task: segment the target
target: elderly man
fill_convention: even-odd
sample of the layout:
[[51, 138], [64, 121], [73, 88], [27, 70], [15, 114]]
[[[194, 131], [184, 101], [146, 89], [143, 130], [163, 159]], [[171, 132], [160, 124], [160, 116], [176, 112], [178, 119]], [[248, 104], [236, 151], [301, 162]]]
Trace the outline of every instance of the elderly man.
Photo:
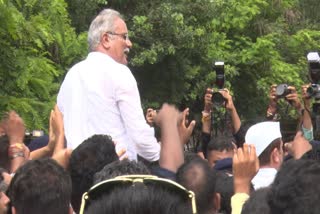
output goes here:
[[116, 150], [126, 148], [129, 159], [136, 159], [138, 154], [142, 157], [150, 161], [155, 161], [159, 159], [160, 146], [157, 142], [154, 136], [154, 129], [147, 125], [142, 111], [139, 92], [137, 86], [136, 80], [127, 66], [127, 55], [132, 44], [128, 36], [128, 32], [126, 24], [120, 14], [116, 11], [109, 9], [104, 9], [92, 22], [88, 34], [88, 39], [90, 52], [85, 60], [73, 66], [67, 74], [60, 89], [57, 100], [58, 106], [64, 117], [65, 131], [68, 147], [75, 148], [83, 141], [94, 134], [109, 134], [116, 143]]

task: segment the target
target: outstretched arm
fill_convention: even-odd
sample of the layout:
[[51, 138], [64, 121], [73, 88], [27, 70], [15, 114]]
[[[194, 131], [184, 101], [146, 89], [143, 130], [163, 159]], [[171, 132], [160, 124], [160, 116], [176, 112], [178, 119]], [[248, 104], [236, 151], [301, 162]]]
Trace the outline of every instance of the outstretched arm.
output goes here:
[[183, 164], [184, 160], [183, 150], [183, 146], [180, 139], [178, 128], [178, 124], [182, 119], [180, 114], [178, 110], [174, 106], [166, 104], [164, 104], [160, 110], [155, 119], [156, 124], [161, 128], [161, 146], [159, 163], [160, 167], [171, 171], [176, 172], [179, 167]]

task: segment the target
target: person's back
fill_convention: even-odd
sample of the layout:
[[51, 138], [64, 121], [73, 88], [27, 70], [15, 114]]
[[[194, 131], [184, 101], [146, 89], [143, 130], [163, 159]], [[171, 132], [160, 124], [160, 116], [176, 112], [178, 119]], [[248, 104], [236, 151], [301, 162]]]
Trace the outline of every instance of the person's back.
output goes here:
[[127, 55], [132, 44], [128, 36], [128, 31], [125, 23], [120, 14], [116, 11], [109, 9], [105, 9], [92, 21], [88, 33], [88, 39], [90, 52], [86, 59], [72, 67], [64, 79], [57, 98], [57, 103], [64, 116], [65, 133], [68, 147], [75, 148], [84, 140], [94, 134], [109, 134], [117, 143], [117, 150], [125, 147], [129, 159], [137, 159], [137, 153], [144, 158], [150, 161], [155, 161], [159, 159], [159, 155], [160, 147], [154, 136], [154, 129], [147, 125], [142, 111], [140, 97], [136, 81], [130, 70], [127, 66]]
[[17, 170], [12, 180], [8, 190], [8, 194], [11, 201], [13, 214], [58, 214], [69, 214], [73, 212], [70, 206], [71, 186], [71, 182], [69, 174], [59, 165], [52, 159], [40, 159], [38, 160], [32, 160], [27, 162]]

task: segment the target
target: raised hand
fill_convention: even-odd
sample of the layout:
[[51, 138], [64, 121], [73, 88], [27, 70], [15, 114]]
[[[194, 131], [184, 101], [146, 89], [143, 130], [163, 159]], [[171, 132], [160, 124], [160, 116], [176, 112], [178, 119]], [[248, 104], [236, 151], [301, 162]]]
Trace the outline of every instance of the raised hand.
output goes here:
[[196, 123], [196, 121], [194, 120], [189, 123], [188, 122], [189, 108], [187, 108], [181, 113], [180, 117], [181, 117], [179, 122], [178, 123], [178, 128], [180, 139], [182, 143], [182, 144], [186, 144], [189, 141], [190, 137], [191, 136]]

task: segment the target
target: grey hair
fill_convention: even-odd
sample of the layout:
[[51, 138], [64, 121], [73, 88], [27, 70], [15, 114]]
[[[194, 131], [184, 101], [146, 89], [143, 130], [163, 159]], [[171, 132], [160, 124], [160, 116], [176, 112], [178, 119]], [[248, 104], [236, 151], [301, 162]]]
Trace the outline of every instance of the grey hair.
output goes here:
[[103, 9], [99, 14], [92, 22], [89, 29], [88, 34], [88, 39], [89, 49], [90, 51], [94, 51], [99, 44], [100, 42], [101, 37], [105, 32], [110, 31], [114, 31], [115, 29], [114, 23], [117, 18], [119, 18], [123, 19], [120, 13], [119, 12], [112, 9]]

